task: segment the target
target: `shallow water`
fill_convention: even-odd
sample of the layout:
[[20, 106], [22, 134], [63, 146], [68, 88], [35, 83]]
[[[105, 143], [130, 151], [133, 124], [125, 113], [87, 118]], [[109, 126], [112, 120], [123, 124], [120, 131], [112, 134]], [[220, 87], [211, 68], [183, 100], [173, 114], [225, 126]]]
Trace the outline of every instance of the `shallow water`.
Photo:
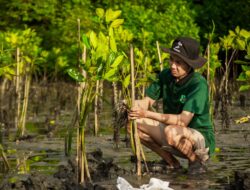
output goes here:
[[[71, 95], [64, 94], [68, 100], [62, 108], [60, 101], [56, 101], [56, 92], [51, 92], [52, 99], [43, 104], [40, 101], [39, 105], [33, 106], [37, 100], [32, 100], [27, 121], [27, 129], [26, 134], [30, 134], [33, 138], [23, 141], [13, 142], [15, 131], [14, 129], [2, 129], [3, 145], [6, 151], [6, 154], [11, 164], [11, 171], [20, 174], [20, 177], [32, 171], [38, 171], [45, 174], [51, 174], [56, 171], [58, 165], [63, 163], [68, 159], [64, 155], [64, 143], [65, 129], [70, 123], [74, 108], [74, 99], [69, 99]], [[250, 168], [250, 127], [249, 123], [235, 124], [234, 120], [242, 116], [246, 116], [250, 111], [249, 107], [242, 109], [235, 103], [231, 109], [231, 125], [229, 129], [223, 130], [221, 128], [219, 119], [215, 119], [216, 139], [216, 143], [217, 151], [207, 164], [208, 172], [205, 174], [197, 176], [189, 176], [186, 174], [171, 172], [163, 175], [155, 174], [146, 175], [139, 179], [134, 175], [126, 175], [122, 176], [131, 183], [134, 187], [138, 187], [143, 184], [148, 183], [150, 177], [156, 177], [170, 182], [170, 187], [177, 190], [180, 189], [224, 189], [224, 186], [230, 182], [233, 178], [234, 171], [243, 171]], [[95, 150], [98, 146], [103, 152], [103, 157], [108, 158], [113, 158], [115, 163], [124, 168], [131, 170], [134, 166], [130, 161], [131, 149], [125, 147], [125, 143], [121, 141], [119, 150], [115, 149], [112, 139], [111, 116], [111, 108], [110, 104], [104, 104], [104, 111], [100, 114], [101, 122], [101, 132], [99, 136], [94, 138], [92, 134], [87, 134], [87, 151]], [[111, 179], [98, 182], [109, 189], [115, 189], [117, 176], [113, 176]], [[147, 149], [143, 149], [145, 150], [147, 160], [159, 160], [160, 158]], [[187, 160], [179, 159], [182, 165], [187, 169]], [[7, 175], [1, 171], [0, 176], [2, 179]], [[76, 146], [74, 142], [73, 147], [73, 153], [74, 155]], [[34, 108], [38, 109], [38, 113], [34, 114]], [[58, 108], [53, 110], [53, 105]], [[122, 134], [120, 138], [125, 138]], [[91, 114], [90, 121], [93, 118]]]

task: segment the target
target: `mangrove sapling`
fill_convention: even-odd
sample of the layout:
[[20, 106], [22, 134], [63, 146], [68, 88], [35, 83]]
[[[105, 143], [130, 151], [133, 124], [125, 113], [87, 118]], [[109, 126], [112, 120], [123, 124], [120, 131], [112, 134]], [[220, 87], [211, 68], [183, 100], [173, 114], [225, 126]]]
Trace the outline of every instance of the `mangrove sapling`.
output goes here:
[[[85, 183], [86, 178], [87, 179], [91, 181], [91, 177], [89, 172], [87, 160], [86, 155], [85, 134], [85, 130], [87, 123], [88, 116], [91, 110], [92, 109], [90, 109], [94, 99], [93, 89], [94, 85], [93, 86], [93, 81], [90, 81], [86, 82], [88, 80], [86, 79], [83, 90], [81, 91], [79, 104], [77, 107], [77, 109], [76, 113], [78, 114], [73, 121], [76, 122], [77, 128], [77, 160], [78, 164], [77, 173], [78, 182], [81, 183]], [[68, 71], [69, 75], [73, 78], [79, 82], [84, 82], [83, 77], [80, 72], [76, 72], [73, 68], [69, 68]], [[68, 141], [66, 145], [71, 145], [72, 140], [72, 134], [69, 130], [69, 135], [71, 135], [67, 139]], [[70, 150], [72, 148], [68, 147], [64, 149]]]
[[[130, 134], [132, 150], [133, 150], [135, 155], [136, 155], [137, 161], [137, 175], [140, 177], [142, 175], [141, 158], [142, 157], [144, 161], [147, 171], [148, 173], [148, 170], [145, 157], [141, 144], [140, 139], [138, 133], [137, 124], [135, 120], [131, 121], [130, 121], [129, 125], [130, 129]], [[131, 106], [134, 106], [135, 104], [135, 80], [134, 75], [135, 77], [134, 68], [134, 52], [132, 44], [130, 47], [131, 73]]]
[[[235, 63], [240, 64], [241, 64], [242, 71], [236, 80], [243, 83], [240, 86], [239, 91], [241, 92], [245, 91], [249, 91], [250, 89], [250, 53], [250, 45], [249, 41], [250, 31], [245, 31], [247, 30], [242, 29], [240, 33], [241, 37], [242, 38], [243, 38], [245, 42], [242, 49], [240, 49], [246, 51], [247, 54], [243, 57], [246, 59], [242, 60], [236, 60]], [[243, 105], [244, 105], [245, 99], [244, 95], [241, 95], [241, 98], [240, 98]]]
[[[16, 58], [20, 60], [15, 60], [14, 62], [18, 61], [18, 64], [19, 70], [17, 67], [16, 72], [19, 72], [20, 79], [18, 83], [15, 84], [17, 85], [22, 84], [24, 85], [23, 89], [19, 88], [22, 92], [19, 93], [23, 93], [23, 97], [21, 97], [22, 104], [20, 107], [20, 116], [18, 120], [17, 138], [24, 135], [26, 119], [28, 105], [30, 86], [32, 78], [32, 74], [33, 74], [35, 68], [35, 64], [41, 56], [40, 53], [41, 53], [41, 49], [39, 47], [41, 39], [37, 37], [35, 32], [29, 28], [28, 29], [14, 33], [7, 33], [5, 39], [11, 48], [16, 50], [17, 47], [20, 48], [19, 53], [20, 56], [16, 56], [18, 57]], [[20, 80], [24, 80], [24, 82], [22, 81]]]
[[229, 97], [229, 84], [228, 86], [229, 80], [229, 76], [232, 66], [237, 55], [239, 50], [243, 50], [242, 51], [246, 50], [249, 42], [249, 38], [250, 34], [248, 30], [241, 29], [237, 26], [234, 32], [230, 30], [228, 36], [226, 36], [220, 39], [222, 48], [225, 50], [225, 69], [223, 70], [224, 74], [220, 82], [219, 88], [219, 92], [218, 92], [221, 97], [221, 106], [222, 124], [223, 128], [228, 128], [230, 123], [229, 122], [230, 120], [228, 111]]
[[206, 66], [199, 69], [199, 72], [202, 73], [206, 73], [207, 81], [208, 82], [209, 94], [210, 110], [211, 120], [214, 121], [215, 105], [213, 102], [215, 96], [217, 92], [216, 83], [216, 73], [217, 69], [221, 67], [221, 64], [218, 58], [218, 53], [220, 49], [219, 43], [213, 43], [213, 39], [215, 27], [213, 22], [213, 27], [212, 32], [208, 34], [208, 44], [205, 53], [205, 55], [207, 59]]
[[[108, 40], [108, 47], [109, 55], [106, 61], [106, 70], [109, 70], [104, 77], [104, 79], [112, 83], [113, 97], [113, 102], [112, 102], [115, 107], [118, 102], [119, 98], [119, 90], [118, 86], [120, 81], [118, 81], [119, 75], [119, 70], [120, 66], [122, 63], [123, 59], [123, 55], [121, 55], [121, 51], [117, 50], [126, 47], [127, 49], [127, 42], [131, 40], [132, 40], [132, 34], [127, 30], [123, 29], [122, 24], [123, 26], [124, 19], [120, 18], [119, 18], [122, 12], [121, 10], [115, 10], [109, 9], [105, 10], [101, 8], [97, 8], [96, 13], [99, 19], [100, 27], [101, 31], [104, 33]], [[119, 139], [118, 135], [119, 131], [119, 124], [115, 123], [113, 123], [114, 129], [114, 138], [116, 146], [117, 147], [118, 147]], [[106, 51], [104, 47], [101, 51], [103, 53]], [[114, 118], [113, 117], [113, 122], [114, 122], [118, 119]], [[119, 43], [119, 48], [118, 46]]]
[[[77, 117], [79, 118], [78, 122], [77, 137], [77, 155], [78, 165], [77, 163], [78, 169], [78, 182], [80, 183], [84, 183], [85, 179], [89, 179], [91, 182], [91, 177], [89, 172], [87, 160], [86, 156], [85, 135], [84, 131], [87, 123], [87, 120], [89, 112], [89, 107], [92, 102], [89, 98], [88, 96], [92, 94], [92, 88], [88, 88], [87, 83], [83, 82], [82, 81], [78, 87], [77, 108]], [[79, 55], [78, 62], [79, 60], [78, 66], [80, 69], [80, 46], [81, 42], [80, 37], [80, 19], [78, 19], [78, 41]], [[84, 44], [83, 47], [82, 59], [84, 64], [86, 63], [87, 55], [86, 44]], [[87, 75], [85, 70], [81, 68], [81, 75], [87, 79]], [[90, 102], [87, 101], [89, 100]]]
[[17, 107], [15, 119], [15, 126], [17, 130], [18, 126], [18, 122], [20, 117], [20, 113], [21, 99], [20, 82], [20, 48], [17, 48], [16, 51], [16, 80], [15, 82], [16, 86], [15, 91], [16, 89], [16, 101]]
[[[84, 64], [80, 64], [80, 67], [74, 68], [76, 67], [72, 66], [67, 70], [69, 75], [74, 79], [80, 83], [84, 83], [84, 90], [81, 91], [80, 98], [80, 105], [78, 114], [78, 126], [77, 143], [78, 147], [77, 147], [79, 174], [79, 182], [84, 183], [86, 179], [91, 180], [88, 169], [88, 166], [86, 156], [85, 133], [85, 129], [87, 125], [87, 119], [91, 110], [92, 105], [94, 102], [96, 94], [95, 85], [98, 80], [105, 80], [112, 81], [114, 76], [117, 71], [117, 66], [122, 60], [120, 57], [115, 59], [113, 62], [106, 61], [110, 54], [108, 38], [101, 32], [97, 35], [94, 31], [89, 31], [89, 38], [85, 35], [83, 35], [83, 43], [89, 51], [88, 58]], [[83, 75], [78, 69], [82, 69], [87, 72], [87, 76], [85, 78]], [[90, 43], [88, 42], [90, 38]]]

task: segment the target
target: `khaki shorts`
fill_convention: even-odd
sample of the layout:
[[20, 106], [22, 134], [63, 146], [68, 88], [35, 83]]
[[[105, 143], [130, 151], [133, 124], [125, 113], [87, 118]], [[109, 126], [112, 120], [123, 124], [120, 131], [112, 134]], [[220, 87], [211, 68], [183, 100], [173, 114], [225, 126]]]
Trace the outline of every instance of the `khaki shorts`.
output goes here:
[[[186, 158], [186, 156], [178, 150], [172, 146], [167, 143], [164, 130], [167, 126], [164, 124], [157, 121], [145, 118], [141, 119], [137, 119], [137, 123], [148, 125], [157, 126], [159, 126], [161, 131], [161, 135], [162, 149], [171, 153], [176, 156], [184, 158]], [[198, 131], [192, 128], [189, 128], [190, 132], [191, 130], [193, 140], [195, 144], [194, 145], [193, 150], [194, 148], [194, 153], [199, 157], [202, 162], [205, 162], [209, 157], [209, 148], [206, 148], [205, 145], [205, 139], [203, 135]]]
[[[209, 156], [208, 151], [209, 153], [209, 148], [206, 148], [205, 145], [205, 139], [203, 135], [198, 131], [192, 128], [189, 128], [190, 132], [191, 130], [193, 140], [195, 144], [194, 145], [193, 150], [194, 148], [194, 153], [202, 160], [200, 161], [206, 162], [204, 161], [208, 160]], [[178, 150], [167, 143], [166, 139], [164, 135], [164, 130], [167, 126], [163, 124], [160, 124], [160, 128], [162, 136], [162, 149], [167, 151], [171, 153], [176, 156], [184, 158], [186, 158], [186, 156]]]

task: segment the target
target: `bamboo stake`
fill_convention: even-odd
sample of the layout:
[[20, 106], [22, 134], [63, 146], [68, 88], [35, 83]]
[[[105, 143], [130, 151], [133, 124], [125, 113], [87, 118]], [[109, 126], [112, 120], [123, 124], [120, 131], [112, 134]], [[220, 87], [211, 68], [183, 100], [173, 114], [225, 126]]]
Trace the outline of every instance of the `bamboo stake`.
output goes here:
[[94, 132], [95, 136], [97, 136], [99, 129], [98, 113], [98, 104], [99, 100], [98, 102], [99, 98], [99, 86], [100, 82], [98, 79], [96, 82], [95, 100], [94, 107], [95, 107], [94, 114], [95, 124], [94, 128]]
[[[207, 80], [209, 83], [209, 95], [211, 94], [211, 90], [212, 86], [211, 88], [210, 74], [210, 45], [208, 42], [207, 53]], [[210, 96], [208, 97], [212, 98]], [[211, 102], [211, 99], [210, 100]]]
[[[3, 81], [1, 87], [1, 91], [0, 89], [1, 97], [0, 95], [1, 100], [5, 99], [4, 98], [5, 90], [7, 85], [8, 79], [7, 78], [3, 78]], [[2, 100], [0, 103], [0, 107], [1, 106], [3, 105], [3, 101]]]
[[[136, 121], [133, 121], [134, 134], [135, 144], [136, 153], [137, 161], [137, 174], [140, 178], [141, 174], [142, 176], [141, 171], [141, 161], [140, 140], [138, 134], [137, 128]], [[131, 98], [132, 108], [135, 104], [135, 88], [134, 71], [134, 54], [133, 47], [131, 44], [130, 48], [130, 52], [131, 66], [131, 88], [132, 86], [131, 94]]]
[[[117, 150], [119, 147], [120, 131], [119, 127], [115, 121], [116, 121], [116, 119], [117, 115], [113, 115], [114, 134], [113, 135], [114, 139], [114, 143], [115, 143]], [[113, 103], [114, 107], [116, 107], [118, 103], [118, 93], [117, 84], [116, 82], [112, 82], [113, 90]]]
[[162, 64], [161, 54], [159, 46], [159, 42], [157, 40], [156, 43], [158, 55], [160, 65], [160, 69], [162, 72], [163, 68], [163, 62]]
[[21, 49], [17, 48], [16, 53], [16, 60], [17, 64], [16, 71], [16, 90], [15, 88], [17, 97], [16, 100], [17, 106], [17, 110], [15, 120], [15, 126], [17, 130], [18, 126], [18, 121], [20, 117], [20, 109], [21, 103], [20, 99], [21, 101], [20, 85], [20, 50]]
[[207, 81], [210, 81], [210, 45], [208, 42], [208, 46], [207, 49], [208, 47], [207, 52], [207, 59], [208, 57], [207, 62]]
[[[211, 121], [213, 121], [213, 107], [212, 103], [213, 99], [212, 82], [210, 76], [210, 43], [209, 41], [207, 48], [207, 80], [209, 87], [209, 101], [211, 105], [210, 107], [210, 111]], [[215, 129], [215, 124], [214, 126], [214, 131]]]
[[[148, 60], [147, 62], [148, 58], [146, 56], [144, 66], [144, 78], [146, 78], [147, 72], [147, 64]], [[142, 98], [146, 97], [145, 96], [145, 92], [146, 84], [144, 83], [142, 87]]]
[[[103, 88], [103, 80], [101, 80], [100, 83], [99, 87], [100, 85], [100, 97], [103, 97], [103, 91], [104, 93]], [[99, 103], [100, 111], [104, 110], [103, 109], [103, 99], [101, 98], [99, 99]]]

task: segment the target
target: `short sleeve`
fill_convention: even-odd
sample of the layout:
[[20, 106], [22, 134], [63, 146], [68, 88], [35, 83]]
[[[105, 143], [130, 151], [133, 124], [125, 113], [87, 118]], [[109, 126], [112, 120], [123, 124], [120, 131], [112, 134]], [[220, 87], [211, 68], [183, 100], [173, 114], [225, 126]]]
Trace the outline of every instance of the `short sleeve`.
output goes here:
[[154, 100], [157, 100], [161, 98], [162, 96], [161, 87], [161, 83], [158, 77], [157, 81], [154, 81], [146, 90], [146, 95]]
[[188, 94], [187, 95], [187, 99], [185, 103], [184, 102], [183, 110], [188, 111], [195, 114], [201, 114], [207, 111], [208, 107], [208, 86], [205, 80], [202, 80], [192, 86]]

